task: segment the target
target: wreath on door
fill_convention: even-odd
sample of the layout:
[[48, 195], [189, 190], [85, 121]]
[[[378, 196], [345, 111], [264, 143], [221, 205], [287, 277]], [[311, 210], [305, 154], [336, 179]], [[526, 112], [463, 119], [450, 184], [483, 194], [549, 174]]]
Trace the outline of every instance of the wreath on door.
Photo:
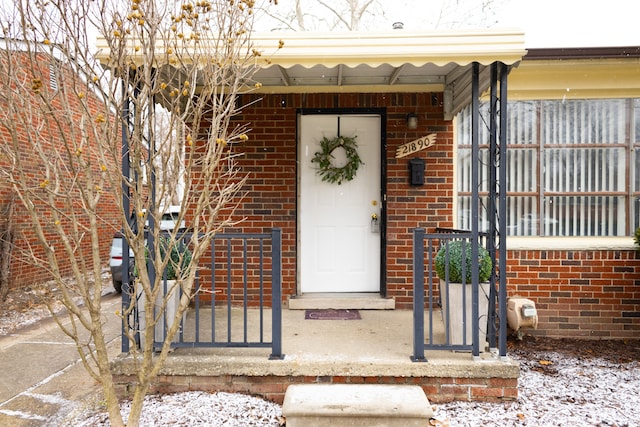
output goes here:
[[[318, 164], [317, 173], [323, 181], [340, 185], [344, 181], [349, 181], [353, 180], [359, 167], [364, 164], [360, 158], [357, 151], [356, 137], [345, 137], [339, 136], [330, 140], [325, 137], [320, 141], [321, 151], [316, 152], [311, 162]], [[332, 153], [338, 148], [342, 148], [345, 152], [348, 163], [341, 167], [336, 166], [331, 162], [335, 159]]]

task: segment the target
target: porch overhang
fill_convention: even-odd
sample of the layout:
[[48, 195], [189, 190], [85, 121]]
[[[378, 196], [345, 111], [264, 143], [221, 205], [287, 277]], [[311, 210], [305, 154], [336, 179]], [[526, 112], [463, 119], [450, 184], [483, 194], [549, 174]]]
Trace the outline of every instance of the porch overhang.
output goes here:
[[501, 62], [509, 66], [516, 66], [526, 53], [524, 46], [524, 33], [517, 30], [485, 30], [410, 32], [397, 30], [383, 33], [301, 33], [273, 35], [255, 35], [252, 40], [259, 46], [265, 49], [283, 40], [285, 46], [270, 57], [271, 65], [258, 71], [255, 77], [262, 85], [261, 90], [268, 93], [289, 92], [416, 92], [432, 91], [445, 92], [445, 118], [451, 118], [471, 101], [471, 64], [477, 61], [481, 66], [480, 91], [487, 90], [489, 83], [489, 74], [487, 66], [495, 62]]
[[[526, 53], [523, 31], [513, 29], [483, 29], [477, 30], [409, 32], [403, 30], [375, 33], [365, 32], [331, 33], [281, 33], [255, 34], [250, 38], [254, 48], [263, 53], [263, 58], [269, 58], [254, 76], [252, 83], [259, 82], [261, 88], [251, 90], [260, 93], [301, 93], [340, 92], [379, 93], [402, 92], [444, 92], [444, 117], [450, 119], [471, 101], [471, 67], [473, 63], [480, 63], [480, 92], [485, 91], [489, 85], [489, 65], [498, 61], [510, 67], [517, 66]], [[99, 59], [107, 65], [109, 56], [108, 46], [103, 39], [98, 39]], [[172, 64], [156, 64], [164, 75], [176, 75]], [[278, 49], [281, 40], [284, 44], [282, 48]]]

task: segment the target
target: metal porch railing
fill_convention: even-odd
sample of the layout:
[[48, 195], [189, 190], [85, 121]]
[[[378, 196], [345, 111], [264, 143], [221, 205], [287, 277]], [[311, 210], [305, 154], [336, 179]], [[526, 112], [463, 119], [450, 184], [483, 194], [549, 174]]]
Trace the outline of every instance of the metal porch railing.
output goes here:
[[[485, 345], [484, 337], [496, 332], [494, 328], [489, 326], [496, 318], [490, 313], [496, 309], [492, 301], [496, 297], [494, 285], [477, 283], [477, 275], [474, 278], [476, 282], [465, 286], [451, 284], [447, 276], [442, 280], [436, 276], [435, 258], [439, 249], [454, 240], [462, 240], [463, 256], [464, 260], [466, 251], [472, 251], [474, 239], [472, 232], [450, 229], [439, 229], [440, 233], [426, 234], [424, 229], [418, 228], [414, 230], [413, 245], [414, 260], [413, 267], [414, 294], [413, 315], [413, 337], [414, 343], [412, 361], [426, 361], [424, 354], [425, 349], [454, 350], [471, 351], [474, 356], [478, 356], [481, 346]], [[434, 324], [441, 321], [444, 323], [444, 337], [435, 333]], [[480, 233], [475, 240], [481, 246], [486, 238], [486, 233]], [[465, 263], [462, 263], [462, 277], [466, 277]], [[449, 254], [445, 251], [445, 261], [449, 264]], [[457, 304], [453, 302], [452, 294], [457, 296]], [[480, 313], [480, 307], [484, 309], [486, 313]], [[425, 324], [425, 312], [428, 320]]]
[[[190, 307], [183, 317], [181, 327], [170, 346], [177, 348], [211, 348], [220, 347], [271, 348], [270, 359], [282, 359], [282, 288], [281, 229], [275, 228], [269, 233], [219, 233], [211, 241], [210, 259], [201, 259], [195, 287], [198, 291]], [[162, 346], [167, 328], [167, 319], [174, 316], [168, 315], [156, 325], [154, 348]], [[189, 239], [188, 233], [183, 238]]]

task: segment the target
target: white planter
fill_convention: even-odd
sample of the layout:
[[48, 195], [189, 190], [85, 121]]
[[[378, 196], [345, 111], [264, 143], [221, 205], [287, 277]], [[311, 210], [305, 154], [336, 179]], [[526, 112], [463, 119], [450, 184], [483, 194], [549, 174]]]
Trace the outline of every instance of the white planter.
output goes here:
[[[155, 342], [163, 342], [165, 338], [165, 331], [171, 327], [180, 302], [180, 289], [176, 284], [176, 280], [168, 280], [165, 288], [171, 292], [164, 313], [164, 322], [161, 317], [155, 327]], [[144, 348], [145, 336], [144, 330], [146, 326], [145, 309], [146, 296], [141, 287], [136, 284], [136, 293], [138, 300], [138, 317], [140, 336], [140, 345]], [[156, 312], [162, 308], [164, 296], [164, 292], [160, 292], [157, 296], [155, 306]], [[171, 342], [177, 342], [179, 338], [177, 333]], [[186, 311], [182, 318], [182, 325], [186, 318]], [[164, 288], [164, 282], [160, 286]], [[165, 320], [166, 322], [166, 330], [165, 327]]]
[[[443, 320], [448, 328], [449, 336], [450, 340], [449, 344], [453, 345], [472, 344], [472, 284], [452, 283], [451, 282], [447, 285], [445, 281], [440, 280], [440, 285], [442, 312]], [[479, 299], [478, 304], [479, 322], [479, 347], [480, 351], [485, 351], [487, 344], [486, 336], [487, 334], [487, 328], [490, 282], [483, 282], [479, 284]], [[463, 311], [463, 286], [465, 289], [466, 306]], [[466, 327], [463, 331], [463, 318], [466, 313]], [[449, 322], [447, 326], [447, 314], [448, 313]]]

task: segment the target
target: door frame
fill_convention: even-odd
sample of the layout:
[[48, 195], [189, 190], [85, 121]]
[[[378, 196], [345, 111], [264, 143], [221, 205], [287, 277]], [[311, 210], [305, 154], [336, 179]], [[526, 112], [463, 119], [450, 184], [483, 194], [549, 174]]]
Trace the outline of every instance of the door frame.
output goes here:
[[387, 297], [386, 276], [387, 276], [386, 261], [386, 240], [387, 184], [386, 180], [387, 174], [387, 160], [386, 156], [387, 148], [386, 128], [387, 118], [387, 112], [386, 108], [298, 108], [296, 111], [296, 133], [295, 137], [296, 145], [296, 220], [295, 228], [296, 236], [296, 294], [301, 296], [300, 279], [300, 237], [299, 233], [300, 219], [299, 213], [300, 195], [299, 145], [300, 141], [300, 117], [304, 115], [359, 115], [363, 114], [376, 115], [380, 115], [380, 199], [381, 203], [380, 212], [380, 275], [379, 292], [382, 297]]

